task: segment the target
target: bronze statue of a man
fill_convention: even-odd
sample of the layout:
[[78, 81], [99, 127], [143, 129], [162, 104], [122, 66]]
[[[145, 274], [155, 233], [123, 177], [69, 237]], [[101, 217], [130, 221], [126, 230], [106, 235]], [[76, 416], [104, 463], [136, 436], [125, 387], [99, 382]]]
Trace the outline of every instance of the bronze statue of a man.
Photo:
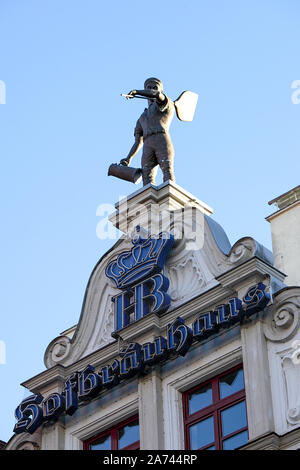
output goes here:
[[127, 98], [144, 97], [148, 99], [148, 106], [141, 115], [137, 122], [134, 132], [135, 142], [130, 151], [127, 157], [119, 161], [123, 165], [128, 166], [143, 144], [143, 151], [141, 164], [142, 168], [143, 185], [150, 183], [154, 184], [157, 171], [159, 165], [163, 173], [163, 182], [170, 180], [175, 181], [173, 165], [174, 155], [174, 150], [169, 133], [169, 128], [174, 116], [175, 108], [174, 102], [166, 95], [163, 92], [163, 85], [160, 79], [152, 77], [146, 80], [144, 84], [144, 90], [133, 90], [128, 93]]

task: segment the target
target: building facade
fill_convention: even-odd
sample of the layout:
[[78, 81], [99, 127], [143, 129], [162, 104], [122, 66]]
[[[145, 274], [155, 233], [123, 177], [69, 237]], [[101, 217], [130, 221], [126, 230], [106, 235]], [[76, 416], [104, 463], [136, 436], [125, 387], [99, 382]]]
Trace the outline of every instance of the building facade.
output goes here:
[[211, 218], [212, 209], [175, 183], [168, 182], [158, 186], [147, 185], [116, 205], [116, 211], [110, 221], [125, 234], [97, 263], [89, 279], [78, 324], [53, 340], [45, 351], [46, 370], [23, 383], [31, 393], [16, 409], [15, 433], [8, 443], [6, 449], [78, 450], [115, 449], [179, 450], [194, 449], [300, 449], [300, 328], [300, 276], [296, 265], [300, 247], [299, 187], [270, 202], [276, 204], [278, 210], [267, 219], [271, 225], [274, 255], [251, 237], [244, 237], [231, 246], [223, 228]]

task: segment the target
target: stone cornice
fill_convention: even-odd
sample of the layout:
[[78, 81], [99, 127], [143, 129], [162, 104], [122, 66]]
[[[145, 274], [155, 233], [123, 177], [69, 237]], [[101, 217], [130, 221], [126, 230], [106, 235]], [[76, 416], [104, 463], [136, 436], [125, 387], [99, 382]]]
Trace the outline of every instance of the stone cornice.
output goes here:
[[52, 384], [58, 385], [59, 384], [63, 385], [64, 382], [67, 376], [66, 369], [63, 365], [58, 364], [53, 367], [42, 372], [28, 380], [27, 380], [20, 384], [34, 393], [38, 392], [40, 388]]
[[266, 277], [266, 275], [275, 277], [281, 281], [286, 277], [282, 272], [255, 256], [250, 259], [216, 277], [222, 286], [228, 288], [236, 286], [245, 280], [257, 275], [262, 279]]
[[282, 214], [287, 212], [292, 209], [293, 209], [300, 204], [300, 200], [296, 201], [290, 205], [286, 207], [280, 209], [274, 213], [270, 215], [265, 218], [268, 222], [270, 222], [277, 217]]
[[300, 450], [300, 428], [298, 428], [280, 436], [274, 432], [260, 436], [260, 437], [248, 442], [247, 444], [239, 448], [238, 450], [287, 450], [292, 447], [297, 446], [297, 449], [292, 450]]

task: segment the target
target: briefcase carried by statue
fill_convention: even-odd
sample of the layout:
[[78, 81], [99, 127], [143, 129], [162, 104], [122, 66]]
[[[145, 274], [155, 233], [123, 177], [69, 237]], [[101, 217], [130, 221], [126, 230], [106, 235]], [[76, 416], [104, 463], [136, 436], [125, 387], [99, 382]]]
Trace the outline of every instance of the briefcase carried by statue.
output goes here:
[[121, 179], [132, 182], [132, 183], [136, 184], [140, 183], [140, 182], [142, 178], [142, 170], [139, 168], [135, 168], [127, 166], [120, 164], [111, 164], [108, 171], [108, 176], [114, 176]]

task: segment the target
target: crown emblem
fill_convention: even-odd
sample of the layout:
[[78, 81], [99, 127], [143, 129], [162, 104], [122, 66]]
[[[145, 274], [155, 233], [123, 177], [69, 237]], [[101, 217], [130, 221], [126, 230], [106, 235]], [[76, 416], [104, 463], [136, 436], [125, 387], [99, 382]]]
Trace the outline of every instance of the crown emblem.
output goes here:
[[123, 289], [127, 288], [158, 272], [162, 269], [167, 256], [174, 242], [174, 237], [168, 233], [163, 232], [156, 237], [150, 237], [147, 239], [140, 237], [136, 237], [132, 242], [134, 246], [128, 251], [122, 253], [106, 267], [106, 276], [113, 280], [118, 288]]

